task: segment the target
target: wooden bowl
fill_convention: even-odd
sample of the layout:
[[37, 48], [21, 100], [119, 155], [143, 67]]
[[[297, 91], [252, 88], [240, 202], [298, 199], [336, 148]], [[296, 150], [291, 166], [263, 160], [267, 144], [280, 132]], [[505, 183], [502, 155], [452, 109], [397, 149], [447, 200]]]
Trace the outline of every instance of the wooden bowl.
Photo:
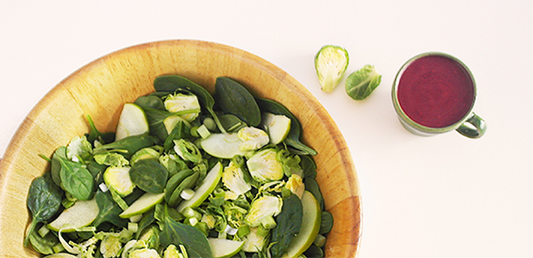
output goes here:
[[315, 158], [318, 168], [317, 180], [323, 193], [327, 210], [333, 214], [335, 221], [333, 229], [329, 234], [325, 250], [327, 257], [356, 257], [359, 247], [361, 232], [361, 203], [359, 183], [350, 152], [345, 141], [333, 120], [317, 100], [297, 81], [278, 67], [246, 51], [215, 43], [190, 40], [170, 40], [150, 43], [129, 47], [97, 59], [72, 74], [50, 91], [34, 108], [23, 122], [11, 142], [0, 165], [0, 254], [9, 257], [38, 257], [37, 253], [23, 246], [24, 233], [31, 218], [25, 202], [32, 179], [43, 174], [50, 167], [38, 154], [50, 157], [58, 146], [66, 145], [72, 137], [82, 135], [89, 131], [85, 116], [90, 114], [101, 132], [114, 131], [122, 104], [133, 101], [138, 97], [152, 92], [154, 77], [165, 74], [177, 74], [187, 77], [213, 92], [216, 77], [227, 76], [239, 81], [257, 96], [275, 100], [285, 105], [301, 122], [303, 129], [303, 141], [319, 152]]

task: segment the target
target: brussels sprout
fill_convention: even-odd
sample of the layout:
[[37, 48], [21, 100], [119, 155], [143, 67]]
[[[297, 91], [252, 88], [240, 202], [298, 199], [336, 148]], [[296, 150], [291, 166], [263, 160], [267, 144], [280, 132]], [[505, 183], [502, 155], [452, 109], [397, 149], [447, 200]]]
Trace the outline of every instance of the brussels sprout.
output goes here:
[[120, 253], [122, 247], [122, 243], [119, 241], [121, 240], [119, 236], [113, 235], [107, 235], [102, 241], [100, 245], [100, 251], [103, 255], [104, 258], [117, 257]]
[[176, 93], [178, 94], [172, 94], [168, 95], [164, 102], [165, 109], [173, 113], [177, 112], [184, 113], [180, 117], [190, 122], [194, 120], [199, 115], [201, 108], [198, 99], [196, 95], [190, 94]]
[[170, 244], [165, 250], [163, 254], [163, 258], [184, 258], [188, 257], [188, 255], [184, 246], [182, 245], [178, 246], [180, 247], [179, 251], [178, 249], [174, 244]]
[[298, 196], [301, 200], [303, 194], [305, 190], [305, 186], [303, 182], [302, 177], [296, 174], [292, 174], [288, 180], [285, 186], [288, 189], [294, 194]]
[[245, 181], [243, 172], [241, 168], [237, 166], [231, 161], [226, 168], [225, 166], [222, 176], [222, 180], [225, 187], [226, 187], [237, 196], [241, 195], [247, 192], [251, 189], [251, 185]]
[[182, 159], [186, 161], [190, 161], [194, 163], [198, 163], [202, 161], [202, 154], [196, 145], [189, 141], [182, 139], [178, 139], [180, 140], [174, 140], [175, 146], [174, 145], [174, 150]]
[[107, 153], [103, 153], [94, 155], [94, 158], [97, 163], [101, 165], [104, 165], [116, 167], [122, 167], [127, 166], [129, 165], [129, 161], [122, 155], [117, 153], [111, 152], [105, 152]]
[[81, 137], [77, 136], [73, 138], [72, 138], [70, 142], [67, 147], [67, 155], [68, 159], [75, 161], [77, 161], [77, 158], [80, 157], [83, 159], [89, 159], [92, 154], [92, 146], [85, 136]]
[[159, 159], [160, 153], [156, 150], [154, 148], [148, 147], [146, 148], [144, 148], [138, 151], [133, 154], [130, 160], [130, 163], [133, 165], [136, 161], [144, 159], [148, 159], [152, 158], [155, 159]]
[[339, 46], [327, 45], [321, 48], [315, 57], [315, 67], [318, 77], [320, 83], [322, 87], [321, 89], [326, 92], [330, 92], [336, 87], [343, 77], [349, 63], [349, 56], [347, 50]]
[[281, 212], [282, 205], [283, 203], [281, 198], [274, 196], [262, 196], [252, 202], [251, 207], [248, 214], [246, 215], [245, 220], [248, 225], [252, 227], [262, 226], [268, 229], [274, 228], [276, 225], [276, 221], [272, 218], [277, 215]]
[[246, 163], [249, 171], [252, 177], [257, 181], [261, 183], [271, 181], [279, 180], [283, 178], [284, 174], [283, 166], [281, 162], [277, 158], [277, 151], [273, 149], [264, 149], [254, 154], [250, 157]]
[[250, 151], [259, 149], [265, 145], [269, 143], [270, 140], [268, 134], [264, 131], [258, 128], [252, 127], [244, 127], [238, 131], [237, 136], [242, 142], [240, 145], [240, 149], [243, 151]]
[[144, 230], [138, 240], [134, 247], [135, 248], [145, 247], [146, 248], [158, 248], [159, 246], [160, 240], [159, 236], [160, 232], [159, 228], [155, 225], [152, 225]]
[[103, 175], [104, 181], [108, 188], [112, 189], [122, 197], [126, 196], [133, 192], [135, 185], [130, 178], [129, 172], [131, 167], [108, 167], [105, 171]]
[[244, 239], [244, 244], [242, 248], [243, 251], [248, 252], [260, 252], [263, 248], [268, 239], [267, 236], [268, 236], [270, 231], [260, 226], [258, 227], [254, 227], [250, 228], [250, 232], [249, 233]]
[[379, 85], [381, 81], [381, 76], [373, 65], [366, 65], [359, 70], [352, 73], [347, 77], [345, 84], [346, 93], [355, 100], [362, 100], [369, 96]]

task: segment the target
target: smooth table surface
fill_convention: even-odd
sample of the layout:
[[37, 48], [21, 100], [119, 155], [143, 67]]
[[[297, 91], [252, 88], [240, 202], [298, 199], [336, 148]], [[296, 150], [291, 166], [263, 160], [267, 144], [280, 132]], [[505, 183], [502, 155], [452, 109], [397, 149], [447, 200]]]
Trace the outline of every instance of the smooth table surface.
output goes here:
[[[522, 0], [500, 1], [459, 0], [445, 1], [378, 1], [213, 1], [52, 1], [40, 2], [2, 1], [0, 7], [0, 158], [4, 153], [11, 138], [27, 114], [40, 99], [59, 82], [77, 69], [103, 55], [135, 44], [168, 39], [195, 39], [216, 42], [239, 48], [264, 58], [283, 69], [305, 86], [323, 105], [338, 125], [350, 148], [360, 181], [363, 201], [363, 233], [359, 256], [376, 258], [405, 257], [532, 257], [533, 227], [533, 117], [533, 79], [533, 2]], [[413, 135], [402, 128], [396, 117], [391, 98], [392, 83], [399, 67], [412, 56], [426, 51], [441, 51], [456, 56], [470, 67], [479, 88], [474, 111], [487, 121], [488, 131], [481, 139], [468, 139], [454, 132], [428, 138]], [[353, 101], [344, 91], [344, 81], [331, 93], [321, 92], [314, 68], [314, 54], [325, 44], [341, 45], [348, 50], [351, 59], [346, 75], [368, 64], [374, 65], [383, 76], [381, 84], [370, 97], [363, 101]]]

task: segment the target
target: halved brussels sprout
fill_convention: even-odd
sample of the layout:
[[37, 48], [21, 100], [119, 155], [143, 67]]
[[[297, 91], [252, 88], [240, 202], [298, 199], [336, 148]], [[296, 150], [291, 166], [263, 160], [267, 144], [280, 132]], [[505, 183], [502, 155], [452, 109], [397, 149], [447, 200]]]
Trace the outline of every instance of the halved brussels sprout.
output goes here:
[[196, 95], [190, 94], [176, 93], [178, 94], [172, 94], [168, 95], [164, 102], [165, 109], [166, 109], [170, 112], [182, 112], [185, 113], [179, 116], [188, 121], [192, 121], [199, 115], [201, 108], [200, 104]]
[[268, 134], [264, 131], [258, 128], [252, 127], [244, 127], [238, 131], [237, 136], [242, 142], [240, 145], [240, 149], [243, 151], [250, 151], [259, 149], [265, 145], [269, 143], [270, 140]]
[[282, 179], [284, 175], [283, 165], [277, 158], [277, 151], [274, 149], [264, 149], [254, 154], [248, 159], [246, 163], [249, 171], [252, 177], [257, 181], [261, 183], [270, 181], [274, 181]]
[[251, 185], [245, 181], [243, 172], [241, 167], [236, 166], [232, 161], [224, 169], [222, 176], [222, 180], [225, 187], [227, 187], [230, 191], [234, 193], [238, 196], [243, 194], [247, 192], [251, 189]]
[[105, 171], [103, 175], [104, 181], [108, 188], [112, 189], [122, 197], [126, 196], [133, 192], [134, 188], [135, 188], [135, 184], [131, 181], [129, 173], [130, 167], [108, 167]]
[[276, 223], [273, 217], [279, 214], [281, 210], [283, 203], [282, 199], [278, 197], [266, 195], [258, 198], [253, 201], [250, 208], [249, 212], [245, 218], [245, 222], [251, 227], [255, 227], [262, 226], [267, 229], [271, 229], [275, 227]]
[[321, 89], [326, 92], [330, 92], [336, 87], [343, 77], [349, 63], [349, 56], [347, 50], [339, 46], [327, 45], [321, 48], [315, 57], [315, 67], [318, 77], [320, 83], [322, 87]]

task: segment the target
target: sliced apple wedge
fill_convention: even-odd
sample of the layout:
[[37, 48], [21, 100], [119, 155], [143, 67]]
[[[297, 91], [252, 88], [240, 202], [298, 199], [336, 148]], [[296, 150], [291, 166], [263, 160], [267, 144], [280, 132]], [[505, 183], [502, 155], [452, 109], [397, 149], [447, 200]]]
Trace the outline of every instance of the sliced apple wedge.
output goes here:
[[215, 238], [208, 238], [208, 241], [212, 251], [213, 258], [225, 258], [232, 257], [240, 251], [244, 244], [244, 242], [242, 241], [235, 241], [227, 239]]
[[203, 201], [207, 199], [207, 198], [216, 187], [220, 180], [223, 172], [223, 167], [219, 161], [207, 174], [203, 181], [195, 191], [195, 192], [191, 199], [182, 201], [178, 206], [177, 209], [181, 213], [185, 208], [189, 207], [194, 208], [198, 207]]
[[121, 114], [118, 121], [116, 132], [116, 140], [119, 140], [128, 137], [128, 136], [139, 135], [149, 132], [149, 124], [145, 113], [141, 107], [133, 103], [126, 103], [123, 107]]
[[55, 220], [48, 224], [48, 228], [57, 231], [62, 230], [62, 232], [71, 232], [75, 230], [89, 225], [95, 220], [99, 213], [98, 205], [94, 197], [92, 200], [82, 201], [77, 201], [74, 205], [69, 208], [64, 210]]
[[243, 141], [238, 138], [237, 134], [231, 133], [216, 133], [211, 135], [205, 139], [201, 140], [200, 144], [203, 150], [212, 156], [225, 159], [230, 159], [237, 155], [243, 156], [246, 152], [242, 151], [240, 147]]
[[282, 142], [286, 138], [289, 133], [291, 124], [291, 120], [287, 116], [281, 115], [277, 115], [270, 113], [266, 112], [262, 114], [262, 121], [263, 127], [267, 132], [269, 136], [271, 144], [278, 144]]
[[321, 210], [320, 205], [316, 198], [309, 191], [305, 191], [301, 199], [303, 208], [303, 212], [301, 228], [299, 233], [292, 239], [287, 250], [287, 253], [282, 257], [294, 258], [300, 255], [309, 248], [315, 239], [320, 229], [321, 221]]
[[119, 217], [124, 218], [129, 218], [143, 213], [149, 210], [155, 206], [157, 204], [162, 202], [164, 198], [164, 192], [162, 193], [145, 193], [135, 201], [125, 210], [120, 214], [119, 213]]

